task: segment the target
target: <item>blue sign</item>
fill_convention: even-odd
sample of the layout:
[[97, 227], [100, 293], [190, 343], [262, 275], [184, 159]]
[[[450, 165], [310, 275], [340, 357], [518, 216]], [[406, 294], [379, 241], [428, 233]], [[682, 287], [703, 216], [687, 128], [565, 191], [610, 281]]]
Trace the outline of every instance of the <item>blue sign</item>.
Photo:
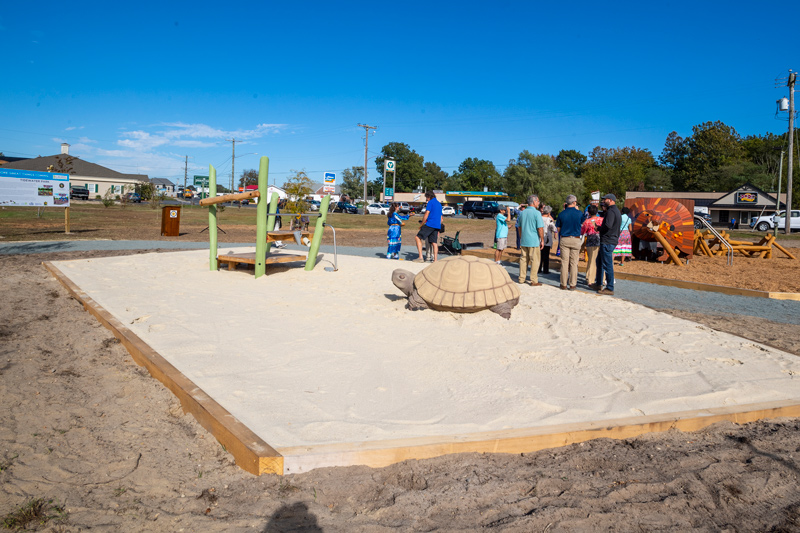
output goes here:
[[393, 197], [393, 188], [391, 187], [386, 187], [385, 189], [385, 193], [384, 195], [385, 199], [392, 199]]
[[335, 173], [331, 172], [325, 172], [324, 175], [324, 183], [329, 184], [335, 183], [336, 175]]

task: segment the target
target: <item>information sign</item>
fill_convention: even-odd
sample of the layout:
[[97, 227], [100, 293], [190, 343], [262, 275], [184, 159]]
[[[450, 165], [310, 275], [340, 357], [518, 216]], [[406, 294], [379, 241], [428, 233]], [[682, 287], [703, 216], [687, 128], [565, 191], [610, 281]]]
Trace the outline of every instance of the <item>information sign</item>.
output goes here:
[[7, 206], [50, 206], [69, 207], [70, 203], [69, 190], [69, 174], [0, 168], [0, 205]]
[[392, 200], [393, 198], [393, 188], [391, 187], [386, 187], [385, 190], [384, 199], [387, 200]]
[[325, 172], [324, 175], [324, 183], [327, 185], [333, 185], [335, 182], [336, 178], [336, 174], [332, 172]]

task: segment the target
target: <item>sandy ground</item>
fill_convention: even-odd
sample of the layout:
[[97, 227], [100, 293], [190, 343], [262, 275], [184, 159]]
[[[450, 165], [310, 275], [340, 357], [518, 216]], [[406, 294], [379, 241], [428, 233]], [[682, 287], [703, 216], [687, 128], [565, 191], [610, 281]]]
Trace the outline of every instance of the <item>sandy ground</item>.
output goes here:
[[[29, 501], [43, 499], [44, 529], [76, 531], [92, 528], [104, 531], [472, 531], [485, 526], [500, 531], [608, 531], [612, 530], [793, 531], [800, 530], [800, 436], [800, 420], [784, 419], [744, 425], [721, 424], [697, 433], [672, 432], [622, 441], [602, 440], [520, 456], [463, 454], [421, 461], [410, 461], [380, 469], [356, 467], [322, 469], [299, 475], [254, 477], [239, 470], [224, 449], [190, 417], [183, 414], [176, 399], [137, 365], [104, 327], [88, 314], [41, 266], [40, 261], [92, 256], [88, 254], [1, 257], [0, 322], [0, 447], [1, 513], [7, 522]], [[714, 317], [685, 317], [759, 341], [758, 335], [779, 336], [796, 355], [800, 341], [796, 327], [765, 321], [757, 325], [721, 314]]]

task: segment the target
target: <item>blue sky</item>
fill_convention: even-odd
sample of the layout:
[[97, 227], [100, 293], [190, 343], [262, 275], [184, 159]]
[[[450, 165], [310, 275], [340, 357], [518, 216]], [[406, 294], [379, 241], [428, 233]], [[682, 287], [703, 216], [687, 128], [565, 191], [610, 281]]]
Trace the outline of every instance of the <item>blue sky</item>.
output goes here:
[[687, 137], [693, 125], [720, 119], [743, 135], [786, 132], [787, 121], [775, 119], [775, 100], [789, 94], [774, 81], [800, 68], [797, 46], [790, 46], [799, 10], [795, 3], [715, 2], [469, 2], [160, 2], [12, 2], [0, 12], [0, 34], [5, 76], [0, 88], [0, 151], [13, 157], [59, 154], [61, 142], [71, 143], [71, 154], [125, 173], [141, 173], [183, 182], [185, 156], [189, 156], [189, 176], [207, 173], [209, 163], [216, 166], [220, 182], [230, 183], [232, 138], [237, 138], [235, 172], [258, 167], [259, 155], [270, 156], [270, 181], [279, 184], [294, 170], [305, 170], [320, 183], [324, 172], [364, 165], [364, 131], [357, 123], [379, 126], [369, 140], [369, 179], [377, 177], [373, 160], [385, 143], [402, 142], [451, 173], [467, 157], [491, 160], [500, 171], [523, 150], [554, 154], [565, 148], [588, 154], [595, 146], [649, 148], [657, 158], [671, 130]]

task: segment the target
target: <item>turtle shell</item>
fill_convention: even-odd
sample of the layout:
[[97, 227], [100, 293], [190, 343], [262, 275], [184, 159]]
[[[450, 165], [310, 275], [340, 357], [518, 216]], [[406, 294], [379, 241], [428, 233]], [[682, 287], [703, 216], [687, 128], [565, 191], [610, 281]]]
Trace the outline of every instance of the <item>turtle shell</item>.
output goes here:
[[419, 272], [414, 279], [414, 285], [420, 297], [427, 302], [430, 307], [441, 310], [453, 310], [461, 312], [481, 310], [519, 298], [520, 292], [506, 270], [492, 261], [474, 256], [453, 256], [438, 261]]

